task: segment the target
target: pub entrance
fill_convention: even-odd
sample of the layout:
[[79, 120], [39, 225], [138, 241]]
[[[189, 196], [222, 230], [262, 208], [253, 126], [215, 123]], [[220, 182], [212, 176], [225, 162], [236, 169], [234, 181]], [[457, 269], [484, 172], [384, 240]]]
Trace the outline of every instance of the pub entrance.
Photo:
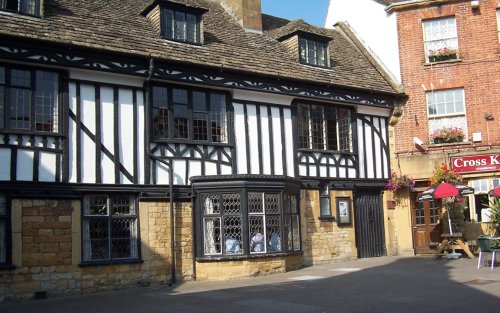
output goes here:
[[434, 254], [435, 249], [441, 240], [440, 236], [442, 230], [440, 221], [441, 209], [440, 200], [424, 201], [417, 201], [416, 194], [412, 202], [413, 204], [412, 215], [413, 237], [415, 254]]

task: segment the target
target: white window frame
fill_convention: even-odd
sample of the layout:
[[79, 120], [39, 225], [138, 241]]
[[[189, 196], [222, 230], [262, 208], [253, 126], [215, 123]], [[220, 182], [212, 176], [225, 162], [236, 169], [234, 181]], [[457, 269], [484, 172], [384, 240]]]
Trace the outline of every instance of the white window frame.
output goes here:
[[431, 51], [437, 51], [444, 48], [453, 49], [456, 53], [442, 59], [458, 59], [458, 40], [456, 24], [456, 20], [454, 16], [451, 17], [447, 17], [436, 19], [422, 21], [422, 26], [425, 52], [426, 62], [437, 62], [430, 59]]
[[496, 11], [497, 21], [497, 28], [499, 41], [500, 43], [500, 9], [499, 7]]
[[[463, 140], [467, 141], [467, 129], [466, 106], [464, 88], [457, 88], [455, 89], [451, 89], [431, 91], [426, 94], [426, 100], [429, 128], [429, 135], [433, 133], [434, 130], [444, 127], [458, 127], [462, 129], [465, 135]], [[453, 107], [453, 112], [443, 112], [438, 113], [437, 105], [441, 104], [447, 111], [448, 107]], [[436, 113], [431, 113], [431, 109], [430, 98], [433, 99], [434, 106], [436, 107]], [[459, 102], [461, 107], [462, 108], [457, 109]]]

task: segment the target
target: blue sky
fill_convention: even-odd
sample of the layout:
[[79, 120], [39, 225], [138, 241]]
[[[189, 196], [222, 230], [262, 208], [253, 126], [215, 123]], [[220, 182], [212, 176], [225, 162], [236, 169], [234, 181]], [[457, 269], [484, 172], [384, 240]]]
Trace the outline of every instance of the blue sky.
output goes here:
[[283, 18], [292, 20], [300, 18], [313, 25], [324, 27], [324, 25], [328, 8], [329, 0], [262, 0], [261, 3], [263, 13]]

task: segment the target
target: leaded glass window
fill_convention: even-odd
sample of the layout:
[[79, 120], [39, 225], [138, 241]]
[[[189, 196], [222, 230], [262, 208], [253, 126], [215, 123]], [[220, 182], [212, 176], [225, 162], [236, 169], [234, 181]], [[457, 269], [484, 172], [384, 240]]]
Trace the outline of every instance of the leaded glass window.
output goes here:
[[153, 138], [157, 140], [165, 140], [169, 139], [187, 141], [214, 143], [228, 143], [228, 129], [227, 96], [225, 93], [210, 91], [163, 86], [152, 86], [152, 130]]
[[11, 67], [5, 66], [0, 66], [0, 129], [20, 130], [24, 131], [57, 133], [59, 129], [59, 74], [55, 72]]
[[118, 194], [115, 195], [89, 195], [84, 198], [83, 219], [83, 261], [87, 262], [102, 261], [100, 262], [113, 261], [127, 259], [139, 259], [138, 220], [138, 215], [135, 196]]
[[201, 15], [199, 14], [185, 12], [168, 8], [164, 8], [162, 18], [162, 36], [168, 39], [184, 42], [199, 44], [200, 42], [200, 27]]
[[320, 202], [320, 216], [323, 217], [330, 217], [332, 216], [331, 209], [330, 188], [328, 184], [324, 184], [322, 185], [321, 185], [319, 190]]
[[327, 58], [328, 43], [313, 40], [304, 38], [300, 38], [299, 43], [299, 50], [300, 62], [306, 64], [323, 67], [328, 67]]
[[348, 109], [329, 106], [310, 104], [298, 103], [297, 108], [298, 136], [299, 148], [303, 149], [345, 151], [351, 151], [351, 129], [350, 112]]
[[0, 10], [11, 11], [23, 14], [32, 15], [40, 15], [40, 0], [0, 0]]
[[[263, 254], [270, 253], [277, 253], [300, 250], [300, 239], [298, 205], [296, 196], [284, 195], [280, 192], [248, 191], [233, 193], [219, 192], [206, 194], [201, 194], [199, 198], [201, 222], [203, 241], [201, 249], [203, 256], [209, 257], [214, 256], [227, 256]], [[290, 242], [290, 246], [283, 244], [286, 239]]]

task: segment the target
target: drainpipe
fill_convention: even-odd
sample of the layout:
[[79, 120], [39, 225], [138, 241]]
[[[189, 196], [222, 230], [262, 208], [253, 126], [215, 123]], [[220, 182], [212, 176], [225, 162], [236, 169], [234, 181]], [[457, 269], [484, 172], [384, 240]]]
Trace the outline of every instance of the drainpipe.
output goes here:
[[195, 244], [196, 236], [196, 222], [195, 224], [196, 219], [195, 212], [196, 212], [195, 205], [195, 196], [194, 189], [192, 186], [191, 193], [191, 202], [192, 222], [192, 259], [193, 265], [192, 263], [193, 272], [192, 277], [196, 282], [196, 248]]
[[[169, 168], [169, 196], [170, 218], [170, 222], [171, 256], [171, 280], [169, 286], [176, 283], [175, 270], [175, 246], [174, 242], [175, 238], [174, 233], [175, 235], [174, 226], [175, 228], [174, 215], [173, 182], [173, 171], [172, 162], [169, 162], [168, 166]], [[149, 71], [148, 76], [146, 80], [147, 86], [146, 90], [145, 111], [146, 116], [145, 139], [145, 155], [151, 156], [150, 149], [150, 126], [149, 122], [150, 112], [150, 88], [149, 84], [151, 80], [154, 75], [154, 58], [151, 57], [149, 61]], [[150, 177], [149, 162], [145, 162], [145, 175], [149, 183]], [[168, 265], [167, 270], [168, 272]]]

